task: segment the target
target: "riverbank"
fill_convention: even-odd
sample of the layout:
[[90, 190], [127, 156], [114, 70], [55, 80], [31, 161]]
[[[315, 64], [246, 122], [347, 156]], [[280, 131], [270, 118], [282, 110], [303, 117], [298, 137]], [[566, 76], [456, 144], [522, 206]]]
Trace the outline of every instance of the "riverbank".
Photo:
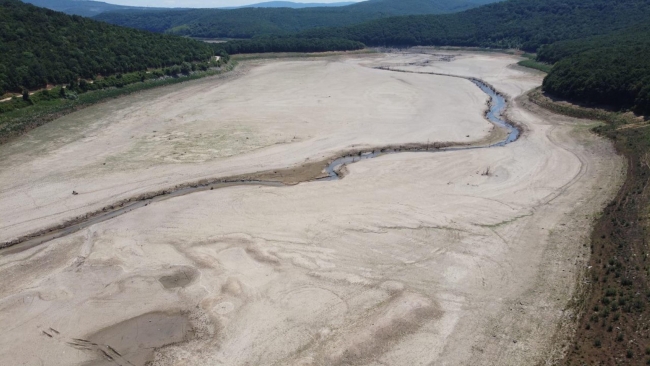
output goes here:
[[74, 99], [56, 97], [50, 100], [44, 100], [34, 105], [0, 114], [0, 144], [5, 143], [40, 126], [69, 114], [101, 102], [149, 89], [177, 84], [188, 81], [221, 74], [233, 70], [236, 66], [236, 62], [230, 62], [223, 69], [193, 72], [189, 75], [180, 75], [174, 77], [155, 79], [125, 85], [121, 87], [90, 91], [76, 95]]
[[650, 268], [648, 243], [650, 238], [648, 232], [650, 222], [647, 213], [650, 208], [650, 192], [647, 185], [650, 174], [650, 125], [648, 119], [628, 113], [618, 113], [600, 109], [581, 107], [567, 103], [554, 101], [537, 90], [530, 94], [531, 101], [556, 113], [578, 117], [598, 120], [605, 123], [594, 128], [595, 132], [611, 140], [619, 153], [626, 157], [627, 163], [626, 179], [617, 195], [596, 220], [591, 237], [589, 266], [584, 275], [583, 289], [576, 301], [576, 306], [579, 311], [575, 335], [562, 364], [567, 365], [594, 364], [612, 364], [641, 365], [650, 364], [650, 331]]
[[[0, 255], [14, 254], [74, 233], [105, 221], [110, 220], [139, 208], [145, 207], [152, 203], [197, 192], [240, 186], [257, 186], [278, 187], [318, 180], [334, 181], [343, 178], [343, 172], [349, 164], [389, 154], [409, 152], [439, 152], [500, 147], [516, 141], [521, 132], [514, 126], [502, 119], [507, 107], [506, 99], [482, 80], [470, 79], [475, 85], [489, 96], [488, 108], [485, 112], [486, 118], [497, 127], [504, 130], [502, 134], [497, 128], [493, 135], [484, 141], [472, 144], [460, 145], [436, 142], [424, 145], [415, 143], [398, 146], [383, 146], [363, 151], [348, 151], [341, 156], [328, 159], [329, 163], [322, 162], [310, 163], [297, 169], [281, 169], [279, 173], [266, 171], [253, 173], [248, 175], [215, 179], [205, 179], [199, 182], [186, 183], [156, 192], [150, 192], [109, 205], [96, 212], [88, 213], [57, 226], [44, 229], [8, 242], [0, 243]], [[489, 176], [489, 168], [484, 174]]]

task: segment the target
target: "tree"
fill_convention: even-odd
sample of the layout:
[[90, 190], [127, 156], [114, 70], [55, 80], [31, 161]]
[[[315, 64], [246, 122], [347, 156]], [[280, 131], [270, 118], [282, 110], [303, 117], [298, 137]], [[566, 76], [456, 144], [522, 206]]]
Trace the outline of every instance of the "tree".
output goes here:
[[190, 74], [192, 70], [192, 66], [191, 64], [187, 62], [183, 62], [180, 69], [181, 73], [185, 75], [189, 75]]
[[76, 91], [78, 88], [78, 83], [76, 79], [77, 78], [73, 78], [70, 82], [67, 89], [71, 91]]

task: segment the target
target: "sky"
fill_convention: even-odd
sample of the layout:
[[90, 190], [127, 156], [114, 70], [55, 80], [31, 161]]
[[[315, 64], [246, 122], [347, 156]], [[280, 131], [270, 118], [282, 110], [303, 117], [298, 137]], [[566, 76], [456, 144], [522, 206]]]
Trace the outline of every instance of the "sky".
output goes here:
[[[239, 6], [269, 1], [272, 0], [98, 0], [105, 2], [114, 4], [136, 6], [169, 7], [183, 7], [187, 8], [192, 7], [204, 8], [213, 7], [222, 7]], [[358, 1], [360, 0], [287, 0], [289, 1], [307, 3], [328, 3], [348, 1], [349, 2]]]

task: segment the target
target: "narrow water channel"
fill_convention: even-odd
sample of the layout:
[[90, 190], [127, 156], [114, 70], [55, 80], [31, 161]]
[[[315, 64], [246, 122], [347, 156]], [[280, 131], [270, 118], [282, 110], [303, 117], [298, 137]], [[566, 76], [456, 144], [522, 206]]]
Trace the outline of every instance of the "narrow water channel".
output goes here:
[[[274, 181], [248, 180], [237, 180], [229, 181], [225, 179], [221, 182], [202, 185], [194, 185], [164, 192], [154, 197], [124, 204], [117, 207], [111, 207], [82, 219], [75, 220], [73, 223], [50, 229], [6, 243], [0, 244], [0, 248], [5, 248], [0, 251], [2, 256], [20, 252], [58, 238], [66, 236], [102, 222], [109, 220], [150, 204], [172, 198], [198, 192], [236, 186], [269, 186], [278, 187], [285, 186], [283, 182]], [[393, 148], [377, 149], [337, 158], [325, 168], [327, 176], [318, 180], [337, 180], [342, 178], [340, 171], [345, 166], [363, 160], [374, 158], [382, 155], [409, 152], [433, 152], [456, 151], [504, 146], [514, 141], [519, 137], [520, 131], [504, 119], [503, 114], [507, 106], [507, 101], [503, 96], [479, 79], [466, 78], [477, 86], [490, 97], [489, 108], [486, 114], [486, 118], [495, 125], [508, 131], [508, 136], [503, 140], [494, 144], [483, 146], [466, 146], [442, 148], [432, 148], [428, 146], [417, 148], [399, 149]]]
[[430, 152], [455, 151], [493, 147], [504, 146], [518, 139], [520, 132], [517, 128], [509, 123], [503, 118], [503, 114], [507, 106], [507, 102], [505, 98], [485, 83], [477, 79], [467, 78], [490, 97], [490, 106], [485, 116], [492, 123], [508, 131], [508, 136], [503, 140], [487, 146], [454, 147], [435, 149], [430, 149], [428, 146], [417, 150], [410, 149], [406, 151], [398, 149], [377, 149], [355, 155], [341, 157], [333, 161], [326, 169], [328, 176], [320, 180], [336, 180], [341, 178], [339, 171], [345, 166], [352, 163], [377, 157], [382, 155], [406, 152]]

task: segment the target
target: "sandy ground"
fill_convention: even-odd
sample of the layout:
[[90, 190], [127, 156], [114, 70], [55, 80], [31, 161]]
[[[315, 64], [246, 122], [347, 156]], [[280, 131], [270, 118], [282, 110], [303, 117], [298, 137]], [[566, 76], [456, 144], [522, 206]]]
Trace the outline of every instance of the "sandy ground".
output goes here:
[[407, 70], [481, 77], [511, 97], [510, 118], [526, 127], [524, 137], [507, 147], [451, 152], [394, 154], [354, 164], [343, 181], [304, 183], [288, 187], [238, 187], [197, 193], [157, 203], [27, 251], [0, 256], [0, 320], [6, 329], [0, 336], [0, 363], [24, 365], [185, 365], [530, 365], [549, 362], [562, 350], [563, 325], [572, 313], [567, 307], [585, 265], [590, 221], [622, 181], [623, 160], [616, 156], [610, 144], [589, 132], [590, 122], [554, 116], [514, 98], [541, 82], [541, 75], [513, 67], [516, 57], [492, 54], [459, 55], [448, 63], [437, 56], [391, 54], [326, 61], [279, 61], [262, 64], [236, 78], [205, 80], [177, 89], [144, 93], [135, 100], [111, 102], [59, 120], [0, 150], [2, 193], [2, 239], [9, 239], [122, 197], [185, 180], [295, 165], [351, 147], [406, 142], [447, 141], [466, 142], [486, 138], [492, 129], [482, 117], [486, 98], [474, 85], [463, 79], [372, 70], [365, 66], [390, 65]]
[[[34, 131], [10, 145], [0, 147], [0, 206], [13, 208], [0, 212], [0, 242], [11, 240], [39, 228], [48, 227], [123, 199], [170, 186], [176, 183], [253, 172], [302, 164], [308, 159], [321, 159], [353, 146], [381, 146], [394, 143], [462, 141], [476, 141], [488, 135], [493, 126], [481, 117], [487, 97], [470, 82], [450, 78], [388, 73], [360, 66], [357, 59], [343, 61], [296, 61], [264, 64], [237, 78], [230, 75], [223, 79], [202, 80], [181, 88], [176, 87], [142, 93], [131, 99], [125, 99], [89, 108], [56, 121]], [[463, 101], [463, 108], [458, 108], [458, 101]]]

